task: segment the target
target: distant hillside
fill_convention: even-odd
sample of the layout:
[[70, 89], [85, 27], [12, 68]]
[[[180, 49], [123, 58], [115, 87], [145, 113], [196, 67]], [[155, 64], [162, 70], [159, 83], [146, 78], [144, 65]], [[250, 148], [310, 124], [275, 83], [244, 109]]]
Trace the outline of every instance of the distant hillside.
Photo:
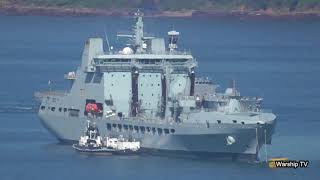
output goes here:
[[235, 11], [244, 12], [255, 11], [259, 12], [276, 13], [314, 12], [320, 14], [320, 0], [0, 0], [0, 7], [13, 7], [19, 11], [19, 7], [24, 8], [40, 8], [63, 9], [72, 8], [74, 9], [79, 8], [117, 11], [138, 8], [150, 11], [158, 12], [169, 11], [173, 12], [178, 11], [189, 11], [212, 12], [231, 12]]

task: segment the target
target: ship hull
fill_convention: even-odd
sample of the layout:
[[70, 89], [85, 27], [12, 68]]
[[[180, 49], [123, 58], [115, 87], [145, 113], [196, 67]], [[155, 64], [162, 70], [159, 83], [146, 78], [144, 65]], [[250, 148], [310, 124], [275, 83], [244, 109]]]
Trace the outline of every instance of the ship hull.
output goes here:
[[[143, 124], [136, 123], [124, 120], [110, 121], [106, 119], [97, 119], [96, 122], [102, 136], [117, 136], [122, 135], [127, 138], [132, 138], [141, 142], [141, 147], [143, 151], [162, 153], [184, 154], [186, 155], [191, 154], [216, 156], [220, 156], [224, 157], [229, 156], [233, 158], [242, 156], [256, 159], [260, 148], [265, 144], [269, 144], [273, 133], [274, 123], [262, 126], [252, 125], [247, 125], [243, 126], [237, 125], [230, 125], [226, 126], [214, 124], [210, 125], [210, 127], [204, 126], [196, 126], [188, 124], [169, 125], [163, 124], [162, 125], [143, 122]], [[79, 137], [83, 134], [87, 119], [83, 118], [63, 118], [56, 116], [44, 116], [40, 114], [40, 119], [43, 125], [55, 136], [61, 141], [65, 143], [72, 143], [78, 141]], [[161, 134], [162, 135], [157, 134], [126, 131], [117, 129], [107, 129], [108, 124], [112, 125], [125, 124], [141, 127], [141, 126], [150, 127], [174, 129], [175, 133]], [[231, 136], [236, 141], [229, 144], [227, 138]]]

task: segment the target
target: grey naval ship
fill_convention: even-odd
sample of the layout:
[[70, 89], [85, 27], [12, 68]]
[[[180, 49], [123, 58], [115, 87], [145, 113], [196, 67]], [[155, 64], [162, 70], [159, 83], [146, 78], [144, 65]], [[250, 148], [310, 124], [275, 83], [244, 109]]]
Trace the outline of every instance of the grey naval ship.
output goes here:
[[196, 77], [197, 60], [191, 54], [178, 50], [178, 41], [180, 33], [174, 30], [169, 31], [167, 41], [163, 38], [148, 36], [144, 33], [143, 12], [137, 11], [134, 15], [135, 23], [131, 34], [118, 34], [119, 37], [128, 38], [130, 43], [117, 50], [110, 46], [104, 50], [104, 40], [100, 38], [89, 38], [85, 43], [81, 64], [76, 71], [71, 71], [63, 76], [72, 83], [71, 89], [65, 92], [53, 91], [37, 93], [41, 101], [38, 114], [43, 125], [47, 129], [62, 142], [70, 143], [77, 142], [84, 130], [88, 119], [93, 120], [99, 129], [101, 136], [133, 138], [141, 142], [141, 149], [152, 152], [206, 154], [204, 155], [225, 156], [235, 158], [243, 157], [258, 158], [258, 153], [263, 145], [271, 144], [272, 135], [274, 131], [276, 116], [269, 110], [264, 110], [261, 106], [263, 99], [259, 97], [247, 97], [241, 96], [234, 83], [223, 92], [216, 91], [218, 86], [209, 79]]

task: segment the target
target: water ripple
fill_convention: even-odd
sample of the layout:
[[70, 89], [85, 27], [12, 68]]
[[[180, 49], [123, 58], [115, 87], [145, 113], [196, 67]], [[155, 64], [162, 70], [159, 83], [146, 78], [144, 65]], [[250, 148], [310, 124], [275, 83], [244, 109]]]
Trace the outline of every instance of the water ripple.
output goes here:
[[31, 104], [27, 105], [0, 105], [0, 113], [32, 113], [37, 112], [38, 107], [37, 106], [36, 104]]

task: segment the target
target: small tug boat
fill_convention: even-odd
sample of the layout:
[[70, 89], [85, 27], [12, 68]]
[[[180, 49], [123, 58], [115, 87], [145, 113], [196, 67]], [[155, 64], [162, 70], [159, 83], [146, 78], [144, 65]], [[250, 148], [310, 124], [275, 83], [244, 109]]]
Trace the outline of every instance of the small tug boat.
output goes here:
[[139, 152], [140, 146], [140, 142], [136, 141], [130, 141], [126, 139], [121, 136], [118, 138], [112, 138], [108, 137], [104, 138], [100, 136], [98, 128], [96, 127], [94, 123], [88, 122], [87, 128], [85, 133], [84, 135], [80, 137], [78, 144], [73, 144], [73, 148], [78, 151], [80, 152], [97, 153], [102, 153], [123, 154], [135, 154]]

